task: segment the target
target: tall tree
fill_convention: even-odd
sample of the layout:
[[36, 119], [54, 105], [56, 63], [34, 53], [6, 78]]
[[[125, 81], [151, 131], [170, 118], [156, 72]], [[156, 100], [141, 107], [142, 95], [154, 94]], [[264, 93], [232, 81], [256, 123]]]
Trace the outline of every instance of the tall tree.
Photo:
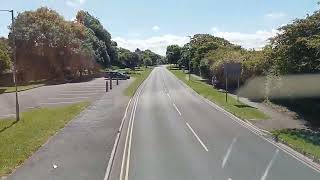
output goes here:
[[181, 48], [177, 45], [170, 45], [167, 47], [166, 56], [167, 58], [169, 63], [172, 64], [177, 64], [181, 57]]

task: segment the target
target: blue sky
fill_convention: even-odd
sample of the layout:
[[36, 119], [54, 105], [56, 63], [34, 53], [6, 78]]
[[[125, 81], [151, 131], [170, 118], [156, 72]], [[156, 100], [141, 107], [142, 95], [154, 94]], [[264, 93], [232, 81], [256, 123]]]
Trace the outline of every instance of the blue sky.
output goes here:
[[[142, 49], [148, 48], [161, 54], [164, 54], [166, 45], [174, 43], [182, 45], [188, 41], [187, 35], [192, 35], [196, 33], [208, 33], [225, 38], [246, 48], [259, 48], [265, 45], [267, 39], [277, 33], [276, 29], [280, 26], [291, 22], [296, 18], [302, 18], [318, 9], [317, 0], [99, 0], [31, 0], [27, 1], [23, 0], [1, 0], [0, 9], [13, 9], [19, 12], [26, 10], [33, 10], [41, 6], [46, 6], [56, 10], [66, 18], [70, 20], [74, 18], [76, 13], [79, 9], [83, 9], [99, 18], [108, 31], [112, 34], [113, 39], [117, 41], [120, 46], [133, 50], [138, 47]], [[10, 23], [10, 15], [0, 11], [0, 36], [7, 36], [8, 31], [7, 27]]]

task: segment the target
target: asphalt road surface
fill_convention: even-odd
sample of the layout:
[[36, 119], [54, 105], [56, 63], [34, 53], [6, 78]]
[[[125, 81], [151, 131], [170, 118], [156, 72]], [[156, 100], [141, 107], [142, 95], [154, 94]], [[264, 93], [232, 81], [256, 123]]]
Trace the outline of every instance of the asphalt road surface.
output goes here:
[[[78, 116], [52, 137], [35, 153], [29, 158], [6, 179], [11, 180], [103, 180], [105, 172], [117, 133], [129, 100], [130, 98], [123, 95], [123, 91], [129, 86], [133, 79], [121, 81], [119, 86], [114, 86], [113, 90], [106, 93], [95, 95], [98, 100], [94, 101], [91, 105]], [[80, 83], [83, 85], [88, 85], [92, 83], [98, 83], [99, 79], [88, 83]]]
[[[97, 78], [86, 82], [72, 83], [61, 84], [55, 85], [49, 85], [36, 88], [25, 91], [19, 92], [20, 110], [23, 111], [34, 108], [45, 107], [60, 105], [64, 105], [71, 104], [79, 102], [86, 101], [92, 102], [102, 97], [105, 93], [106, 86], [104, 78]], [[0, 95], [0, 118], [13, 117], [15, 116], [15, 93], [5, 93]], [[116, 86], [116, 81], [113, 81], [113, 85]]]
[[118, 180], [233, 180], [320, 180], [320, 174], [317, 170], [306, 163], [294, 157], [242, 125], [220, 110], [215, 108], [188, 89], [164, 67], [156, 67], [146, 81], [140, 87], [132, 101], [121, 134], [113, 162], [109, 179]]

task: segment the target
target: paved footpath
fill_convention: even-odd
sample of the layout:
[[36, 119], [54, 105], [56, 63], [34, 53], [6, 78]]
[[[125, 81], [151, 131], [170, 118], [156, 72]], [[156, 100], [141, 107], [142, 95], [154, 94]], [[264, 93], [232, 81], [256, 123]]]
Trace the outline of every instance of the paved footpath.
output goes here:
[[123, 91], [132, 81], [132, 79], [127, 81], [121, 81], [119, 86], [114, 86], [113, 90], [106, 93], [98, 100], [93, 103], [93, 104], [53, 137], [21, 166], [6, 178], [10, 180], [59, 180], [63, 179], [74, 180], [100, 180], [104, 178], [107, 165], [113, 146], [117, 131], [120, 125], [125, 109], [130, 98], [123, 95]]

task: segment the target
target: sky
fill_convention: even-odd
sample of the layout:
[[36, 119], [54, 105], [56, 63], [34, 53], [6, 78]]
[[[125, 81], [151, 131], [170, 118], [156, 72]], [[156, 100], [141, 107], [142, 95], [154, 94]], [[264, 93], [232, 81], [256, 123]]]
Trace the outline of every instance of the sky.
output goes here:
[[[112, 37], [118, 44], [118, 46], [133, 50], [139, 48], [143, 50], [149, 49], [164, 56], [166, 50], [166, 46], [172, 44], [177, 44], [181, 46], [189, 41], [188, 37], [198, 33], [206, 33], [225, 38], [233, 43], [240, 45], [245, 48], [254, 48], [258, 49], [262, 47], [267, 43], [267, 39], [277, 34], [277, 29], [281, 26], [290, 23], [297, 18], [303, 18], [320, 8], [317, 4], [318, 0], [98, 0], [6, 0], [1, 0], [0, 9], [13, 9], [17, 12], [22, 12], [26, 10], [34, 10], [42, 6], [46, 6], [57, 11], [68, 20], [74, 19], [78, 10], [85, 10], [99, 19], [105, 28], [111, 33]], [[9, 13], [4, 12], [0, 12], [0, 36], [8, 36], [8, 27], [11, 21]]]

